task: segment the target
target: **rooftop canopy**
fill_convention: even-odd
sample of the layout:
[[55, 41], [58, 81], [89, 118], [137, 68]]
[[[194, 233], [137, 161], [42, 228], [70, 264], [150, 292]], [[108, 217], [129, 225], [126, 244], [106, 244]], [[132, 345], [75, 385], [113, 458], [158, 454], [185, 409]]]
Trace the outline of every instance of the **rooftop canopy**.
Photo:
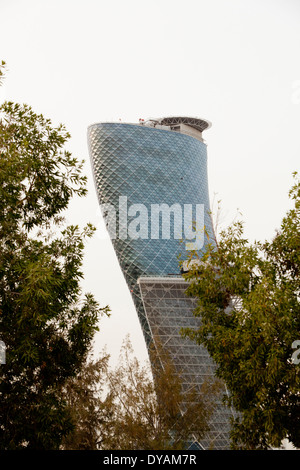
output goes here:
[[157, 119], [158, 123], [162, 125], [171, 126], [179, 124], [185, 124], [194, 128], [201, 132], [210, 127], [211, 127], [211, 123], [209, 121], [198, 118], [188, 117], [178, 116], [174, 116], [176, 117], [166, 117]]

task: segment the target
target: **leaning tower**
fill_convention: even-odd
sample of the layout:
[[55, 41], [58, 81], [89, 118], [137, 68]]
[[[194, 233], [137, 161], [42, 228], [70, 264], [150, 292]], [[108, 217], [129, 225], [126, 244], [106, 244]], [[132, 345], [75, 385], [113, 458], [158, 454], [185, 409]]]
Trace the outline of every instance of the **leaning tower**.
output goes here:
[[[97, 123], [88, 127], [88, 143], [97, 193], [102, 210], [120, 266], [132, 295], [147, 347], [157, 342], [167, 349], [172, 360], [180, 374], [186, 389], [195, 383], [200, 385], [214, 376], [215, 366], [206, 349], [181, 336], [180, 331], [182, 327], [198, 328], [200, 319], [193, 316], [196, 300], [186, 296], [185, 292], [187, 285], [181, 275], [179, 259], [186, 259], [190, 248], [196, 249], [201, 257], [201, 251], [207, 242], [214, 242], [214, 236], [211, 222], [207, 174], [207, 149], [201, 133], [211, 125], [204, 119], [185, 117], [166, 117], [137, 123]], [[210, 423], [210, 432], [204, 440], [193, 445], [202, 449], [229, 449], [229, 419], [231, 412], [219, 403]], [[191, 226], [198, 213], [203, 227]]]

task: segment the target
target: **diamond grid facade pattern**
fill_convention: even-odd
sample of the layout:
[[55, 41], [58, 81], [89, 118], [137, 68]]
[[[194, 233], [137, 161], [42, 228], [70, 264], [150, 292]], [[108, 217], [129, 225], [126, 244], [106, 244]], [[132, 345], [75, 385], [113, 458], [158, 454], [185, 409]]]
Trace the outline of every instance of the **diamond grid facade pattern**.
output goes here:
[[[119, 198], [126, 195], [128, 207], [134, 204], [142, 204], [150, 209], [151, 204], [181, 204], [204, 205], [204, 223], [207, 236], [205, 241], [213, 239], [213, 232], [209, 211], [206, 145], [193, 137], [175, 132], [138, 125], [121, 123], [100, 123], [88, 127], [88, 141], [94, 177], [100, 204], [111, 204], [117, 210], [117, 227], [119, 222]], [[160, 226], [159, 239], [151, 239], [151, 221], [149, 217], [148, 239], [122, 239], [118, 236], [112, 240], [121, 268], [133, 298], [147, 346], [160, 337], [160, 342], [167, 347], [183, 378], [185, 388], [194, 383], [201, 384], [208, 376], [213, 377], [215, 368], [206, 350], [181, 337], [179, 328], [197, 326], [197, 320], [193, 315], [194, 301], [184, 294], [185, 286], [180, 274], [179, 257], [186, 259], [185, 243], [172, 237], [163, 240]], [[211, 432], [207, 440], [201, 444], [201, 448], [210, 448], [212, 444], [217, 449], [229, 448], [229, 413], [220, 405], [211, 421]], [[112, 213], [103, 211], [107, 224], [111, 223]], [[162, 281], [168, 277], [169, 282]]]

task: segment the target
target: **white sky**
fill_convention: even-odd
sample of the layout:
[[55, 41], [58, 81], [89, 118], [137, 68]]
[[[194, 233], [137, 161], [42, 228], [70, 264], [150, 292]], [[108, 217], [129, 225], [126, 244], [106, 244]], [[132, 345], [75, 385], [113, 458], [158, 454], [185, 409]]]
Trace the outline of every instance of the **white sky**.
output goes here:
[[[55, 124], [64, 123], [72, 136], [68, 148], [74, 155], [86, 160], [85, 171], [89, 179], [89, 197], [71, 203], [69, 223], [99, 223], [99, 209], [90, 166], [86, 137], [87, 126], [95, 122], [117, 120], [136, 122], [141, 118], [181, 115], [204, 117], [212, 122], [212, 128], [204, 133], [208, 148], [208, 172], [211, 203], [215, 200], [222, 200], [222, 225], [228, 225], [240, 209], [246, 225], [246, 234], [250, 240], [271, 238], [290, 204], [287, 195], [292, 183], [292, 172], [300, 169], [300, 0], [150, 0], [0, 0], [0, 59], [7, 61], [8, 71], [4, 86], [0, 91], [0, 98], [30, 104], [36, 112], [42, 113]], [[137, 353], [146, 358], [144, 342], [131, 298], [109, 241], [96, 236], [88, 244], [86, 252], [84, 290], [93, 292], [102, 305], [110, 304], [112, 317], [102, 322], [101, 333], [97, 336], [96, 349], [106, 345], [109, 352], [117, 355], [122, 338], [129, 332]]]

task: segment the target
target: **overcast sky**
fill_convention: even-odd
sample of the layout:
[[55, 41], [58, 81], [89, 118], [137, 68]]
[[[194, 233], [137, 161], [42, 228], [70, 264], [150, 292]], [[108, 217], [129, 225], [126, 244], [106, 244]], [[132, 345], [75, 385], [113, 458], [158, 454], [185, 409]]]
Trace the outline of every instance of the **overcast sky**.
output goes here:
[[[54, 125], [64, 123], [72, 136], [68, 148], [74, 155], [86, 160], [85, 169], [89, 182], [89, 196], [72, 203], [68, 217], [70, 222], [82, 225], [89, 221], [100, 226], [98, 203], [92, 175], [87, 146], [87, 126], [95, 122], [110, 121], [136, 122], [141, 118], [181, 115], [201, 117], [212, 122], [212, 127], [203, 134], [208, 146], [208, 174], [211, 205], [214, 211], [217, 199], [222, 201], [221, 223], [223, 227], [230, 224], [239, 210], [245, 223], [245, 232], [251, 241], [271, 238], [290, 204], [288, 197], [293, 171], [299, 170], [300, 152], [300, 0], [152, 0], [0, 0], [0, 59], [7, 61], [8, 70], [4, 86], [0, 92], [0, 98], [30, 104], [35, 111], [52, 120]], [[87, 246], [84, 268], [85, 275], [84, 290], [93, 292], [102, 305], [110, 304], [112, 317], [102, 322], [102, 329], [96, 340], [96, 350], [105, 345], [112, 354], [117, 354], [123, 337], [129, 332], [136, 350], [141, 357], [146, 357], [144, 342], [133, 304], [109, 240], [103, 238], [100, 231]]]

